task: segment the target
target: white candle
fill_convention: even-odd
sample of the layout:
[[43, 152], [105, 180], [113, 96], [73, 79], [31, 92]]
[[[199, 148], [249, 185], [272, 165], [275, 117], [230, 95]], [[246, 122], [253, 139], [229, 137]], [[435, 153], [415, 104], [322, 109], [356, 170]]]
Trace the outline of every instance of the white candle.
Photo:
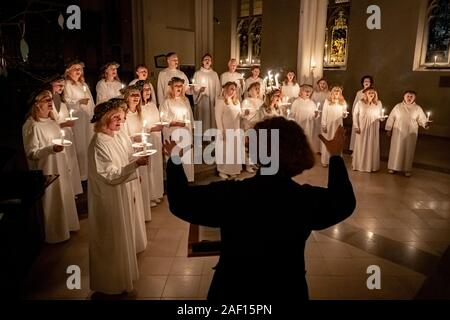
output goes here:
[[242, 79], [244, 79], [244, 73], [241, 73]]
[[121, 87], [121, 89], [124, 89], [125, 86], [122, 82]]
[[143, 120], [142, 129], [142, 133], [144, 136], [146, 126], [147, 124], [147, 120]]
[[430, 121], [430, 117], [431, 113], [429, 110], [427, 113], [427, 121]]
[[434, 58], [434, 62], [436, 65], [437, 59], [437, 55], [435, 55]]
[[381, 114], [382, 118], [384, 118], [385, 109], [383, 107], [382, 109], [382, 116]]
[[85, 85], [83, 85], [83, 90], [85, 94], [87, 91], [87, 89]]
[[162, 110], [160, 113], [160, 121], [162, 122], [163, 121], [164, 113]]
[[287, 116], [289, 119], [290, 115], [290, 109], [287, 109], [286, 113], [287, 111]]
[[73, 109], [70, 109], [69, 113], [70, 115], [70, 117], [69, 117], [71, 121], [73, 118]]
[[145, 154], [147, 146], [147, 139], [146, 135], [142, 134], [142, 138], [143, 152]]
[[193, 85], [194, 83], [195, 85], [195, 79], [193, 78], [191, 80]]
[[61, 130], [61, 145], [65, 145], [64, 144], [65, 131], [63, 130]]
[[279, 75], [278, 72], [275, 76], [275, 84], [278, 89], [279, 85], [278, 79]]
[[316, 111], [319, 111], [320, 103], [321, 102], [317, 102], [316, 109]]

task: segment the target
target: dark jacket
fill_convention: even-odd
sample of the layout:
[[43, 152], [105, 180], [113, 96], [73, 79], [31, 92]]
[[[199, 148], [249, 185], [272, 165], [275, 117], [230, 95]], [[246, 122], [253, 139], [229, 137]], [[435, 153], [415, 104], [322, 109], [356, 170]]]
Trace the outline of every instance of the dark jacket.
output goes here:
[[356, 201], [343, 159], [337, 155], [330, 158], [328, 188], [300, 185], [288, 177], [277, 175], [268, 176], [260, 175], [241, 181], [223, 181], [201, 186], [189, 186], [181, 165], [175, 165], [170, 159], [167, 166], [167, 190], [170, 209], [174, 215], [193, 224], [221, 228], [221, 254], [207, 298], [212, 301], [249, 300], [268, 301], [285, 296], [292, 296], [291, 292], [293, 288], [298, 294], [294, 300], [308, 299], [308, 291], [305, 276], [304, 249], [306, 241], [312, 230], [320, 230], [341, 222], [352, 214]]

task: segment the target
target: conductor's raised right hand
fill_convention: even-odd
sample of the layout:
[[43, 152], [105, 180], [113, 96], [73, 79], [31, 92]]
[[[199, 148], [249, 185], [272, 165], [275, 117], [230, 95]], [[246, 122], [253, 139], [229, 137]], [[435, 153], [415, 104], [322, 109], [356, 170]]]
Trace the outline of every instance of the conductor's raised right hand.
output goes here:
[[343, 126], [339, 126], [336, 131], [332, 140], [327, 140], [321, 133], [319, 136], [320, 140], [323, 142], [331, 156], [336, 155], [340, 155], [342, 154], [343, 146], [345, 138], [345, 130]]

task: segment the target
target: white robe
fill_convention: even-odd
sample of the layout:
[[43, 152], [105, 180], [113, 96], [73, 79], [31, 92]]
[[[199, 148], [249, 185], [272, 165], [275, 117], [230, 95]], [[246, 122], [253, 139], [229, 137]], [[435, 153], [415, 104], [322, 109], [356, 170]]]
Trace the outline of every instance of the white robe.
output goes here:
[[[157, 104], [157, 102], [156, 93], [152, 84], [150, 83], [146, 83], [150, 86], [151, 94], [151, 102], [155, 104], [156, 106]], [[136, 79], [132, 80], [129, 84], [129, 86], [134, 85], [137, 81], [138, 83], [139, 79]]]
[[[28, 164], [30, 170], [42, 170], [44, 175], [60, 175], [57, 179], [47, 187], [42, 198], [43, 209], [44, 213], [45, 241], [49, 243], [55, 243], [64, 241], [70, 238], [70, 231], [80, 230], [79, 223], [72, 185], [70, 178], [69, 166], [65, 150], [57, 153], [53, 152], [53, 146], [52, 139], [61, 139], [60, 127], [55, 121], [49, 118], [36, 121], [29, 117], [22, 128], [23, 139], [25, 152]], [[64, 149], [74, 147], [70, 146]]]
[[[219, 97], [216, 102], [216, 112], [215, 112], [217, 127], [220, 133], [220, 134], [216, 143], [216, 154], [217, 170], [228, 175], [237, 175], [241, 173], [243, 163], [245, 163], [245, 155], [243, 131], [240, 127], [241, 109], [239, 101], [236, 105], [231, 102], [227, 103], [222, 97]], [[230, 136], [231, 132], [235, 135]]]
[[237, 93], [236, 93], [240, 101], [242, 100], [243, 88], [244, 81], [243, 77], [241, 73], [235, 72], [232, 73], [227, 71], [227, 72], [222, 73], [220, 77], [220, 81], [222, 86], [226, 84], [228, 82], [235, 82], [237, 85]]
[[[355, 138], [354, 151], [352, 155], [352, 168], [359, 171], [368, 172], [378, 171], [380, 167], [379, 135], [380, 121], [382, 106], [380, 100], [377, 105], [373, 104], [367, 105], [363, 101], [359, 101], [356, 105], [353, 112], [353, 127], [355, 130]], [[359, 134], [356, 133], [356, 129], [360, 130]]]
[[88, 184], [89, 226], [89, 258], [90, 288], [95, 291], [111, 294], [117, 294], [127, 291], [133, 291], [133, 281], [139, 278], [135, 241], [135, 230], [133, 202], [133, 190], [130, 182], [137, 178], [137, 162], [130, 162], [129, 150], [124, 150], [124, 145], [129, 144], [125, 135], [117, 133], [112, 137], [102, 133], [95, 133], [89, 148], [89, 180]]
[[418, 134], [418, 129], [419, 125], [425, 128], [427, 124], [427, 118], [420, 106], [414, 103], [409, 105], [403, 102], [396, 105], [388, 117], [385, 129], [388, 131], [392, 130], [391, 144], [390, 149], [388, 165], [388, 169], [398, 171], [403, 171], [407, 172], [411, 171], [412, 167], [415, 150]]
[[[146, 167], [148, 171], [151, 194], [151, 200], [154, 200], [162, 198], [164, 193], [164, 180], [163, 159], [162, 140], [162, 136], [161, 132], [151, 132], [150, 140], [149, 141], [154, 145], [150, 148], [157, 150], [157, 152], [151, 156], [151, 165]], [[142, 111], [143, 119], [147, 120], [147, 125], [146, 127], [148, 130], [155, 125], [155, 123], [161, 121], [159, 112], [156, 106], [153, 102], [150, 102], [143, 106], [142, 107]]]
[[[325, 100], [322, 113], [321, 126], [327, 128], [327, 133], [321, 133], [328, 141], [332, 139], [338, 127], [343, 125], [343, 117], [344, 113], [347, 109], [346, 102], [342, 105], [337, 103], [331, 103], [327, 100]], [[324, 165], [328, 165], [329, 163], [330, 154], [323, 143], [321, 143], [321, 163]]]
[[[247, 97], [242, 101], [241, 106], [243, 117], [241, 124], [245, 131], [251, 128], [260, 120], [259, 117], [259, 111], [261, 106], [263, 105], [264, 101], [258, 98], [253, 98]], [[249, 109], [249, 113], [248, 115], [244, 115], [245, 111], [245, 109]]]
[[260, 93], [259, 98], [263, 100], [264, 98], [266, 87], [265, 88], [265, 83], [263, 79], [259, 77], [256, 79], [252, 78], [254, 77], [250, 77], [245, 80], [244, 89], [244, 96], [247, 97], [248, 97], [248, 93], [247, 91], [251, 84], [258, 82], [260, 83]]
[[[148, 169], [146, 166], [140, 166], [137, 171], [139, 179], [131, 182], [135, 195], [136, 211], [136, 244], [137, 252], [140, 252], [144, 250], [147, 244], [146, 230], [145, 221], [151, 221], [151, 191], [150, 189]], [[127, 135], [128, 141], [131, 141], [131, 137], [136, 134], [142, 132], [143, 118], [140, 118], [137, 111], [133, 113], [128, 111], [125, 122], [121, 131]]]
[[[65, 150], [68, 162], [70, 172], [70, 176], [72, 184], [74, 195], [78, 195], [83, 193], [80, 174], [79, 167], [75, 146], [73, 145]], [[66, 122], [66, 118], [70, 117], [70, 114], [65, 103], [61, 101], [59, 113], [56, 110], [54, 102], [53, 105], [53, 113], [58, 124]], [[73, 132], [71, 127], [65, 127], [59, 129], [64, 130], [65, 134], [65, 139], [69, 140], [73, 142], [74, 138]]]
[[159, 72], [157, 86], [157, 92], [159, 105], [161, 106], [164, 102], [166, 100], [169, 89], [169, 82], [173, 77], [177, 77], [183, 79], [184, 79], [185, 92], [188, 93], [190, 92], [189, 83], [187, 76], [183, 72], [178, 69], [171, 69], [167, 68]]
[[[352, 116], [354, 113], [355, 107], [358, 102], [362, 99], [364, 95], [363, 90], [359, 90], [356, 94], [355, 99], [353, 103], [352, 110]], [[350, 143], [349, 148], [349, 150], [354, 150], [355, 138], [356, 131], [355, 130], [355, 126], [353, 125], [352, 127]]]
[[[315, 104], [319, 103], [318, 110], [319, 108], [319, 116], [315, 121], [315, 129], [314, 136], [318, 136], [321, 132], [321, 124], [322, 112], [324, 103], [328, 96], [329, 92], [330, 91], [314, 91], [311, 97]], [[313, 149], [317, 150], [320, 152], [321, 148], [321, 144], [320, 139], [317, 139], [313, 141], [314, 144]]]
[[320, 138], [315, 134], [317, 130], [316, 128], [316, 119], [315, 112], [317, 107], [315, 103], [310, 99], [305, 99], [298, 97], [293, 103], [291, 109], [291, 116], [302, 128], [309, 141], [310, 145], [314, 152], [318, 152], [320, 150], [315, 148], [317, 144], [315, 140]]
[[97, 105], [103, 102], [105, 102], [113, 98], [116, 98], [121, 96], [120, 90], [122, 89], [123, 84], [117, 80], [109, 81], [104, 80], [106, 79], [102, 79], [97, 83], [96, 88], [97, 96], [96, 103]]
[[[215, 102], [216, 98], [221, 92], [222, 88], [217, 74], [214, 70], [201, 67], [200, 70], [196, 71], [194, 75], [194, 82], [201, 85], [197, 87], [195, 87], [194, 94], [194, 118], [199, 121], [202, 121], [202, 128], [203, 132], [211, 128], [216, 128], [215, 113]], [[200, 93], [201, 86], [204, 86], [206, 88], [204, 92]]]
[[[87, 150], [93, 134], [93, 126], [90, 122], [92, 118], [95, 106], [94, 101], [88, 86], [84, 84], [86, 88], [86, 92], [84, 92], [82, 83], [78, 82], [74, 85], [71, 80], [67, 80], [66, 83], [64, 93], [64, 98], [68, 108], [74, 110], [73, 116], [79, 118], [72, 129], [74, 136], [74, 141], [79, 167], [81, 179], [83, 181], [87, 180], [88, 170]], [[87, 105], [81, 105], [78, 101], [85, 98], [89, 98], [89, 101]]]
[[283, 83], [281, 87], [281, 90], [282, 96], [286, 96], [290, 99], [287, 100], [291, 103], [296, 99], [299, 97], [300, 89], [299, 85], [297, 83], [293, 84], [294, 83], [287, 84], [287, 85]]
[[[171, 140], [172, 135], [175, 130], [187, 130], [191, 139], [190, 143], [193, 147], [194, 142], [193, 137], [194, 120], [191, 108], [187, 99], [183, 97], [175, 98], [166, 99], [160, 107], [160, 112], [163, 112], [162, 121], [170, 123], [173, 121], [180, 121], [189, 120], [185, 127], [165, 127], [163, 130], [163, 134], [164, 140]], [[185, 152], [182, 158], [182, 163], [184, 171], [189, 182], [194, 182], [194, 151], [192, 148], [189, 154]], [[188, 142], [182, 142], [184, 147]], [[179, 140], [174, 138], [173, 140]]]

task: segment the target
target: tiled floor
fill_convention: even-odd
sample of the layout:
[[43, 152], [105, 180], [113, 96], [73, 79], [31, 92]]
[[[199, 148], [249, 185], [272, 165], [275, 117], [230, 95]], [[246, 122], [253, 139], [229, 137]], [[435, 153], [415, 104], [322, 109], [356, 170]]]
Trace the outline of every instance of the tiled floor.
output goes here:
[[[315, 299], [413, 299], [429, 274], [433, 273], [442, 255], [450, 243], [450, 175], [416, 168], [411, 178], [387, 174], [385, 161], [380, 172], [372, 174], [349, 171], [357, 199], [357, 207], [353, 215], [341, 224], [319, 232], [314, 232], [308, 241], [305, 252], [310, 298]], [[166, 200], [152, 211], [152, 221], [147, 224], [149, 244], [146, 250], [139, 255], [140, 278], [135, 284], [135, 291], [124, 298], [129, 299], [205, 299], [213, 273], [212, 268], [217, 261], [217, 257], [205, 257], [187, 258], [188, 224], [169, 213]], [[34, 265], [24, 287], [24, 297], [36, 299], [89, 299], [92, 294], [89, 289], [87, 219], [82, 219], [81, 230], [66, 243], [46, 246]], [[313, 169], [296, 178], [297, 182], [326, 186], [327, 170], [317, 165]], [[82, 274], [82, 290], [67, 290], [66, 285], [66, 268], [73, 264], [80, 266]], [[380, 266], [381, 273], [381, 289], [369, 290], [366, 285], [368, 277], [367, 268], [372, 265]], [[201, 174], [205, 181], [214, 180], [206, 171]], [[349, 166], [350, 157], [345, 154], [346, 161]]]

